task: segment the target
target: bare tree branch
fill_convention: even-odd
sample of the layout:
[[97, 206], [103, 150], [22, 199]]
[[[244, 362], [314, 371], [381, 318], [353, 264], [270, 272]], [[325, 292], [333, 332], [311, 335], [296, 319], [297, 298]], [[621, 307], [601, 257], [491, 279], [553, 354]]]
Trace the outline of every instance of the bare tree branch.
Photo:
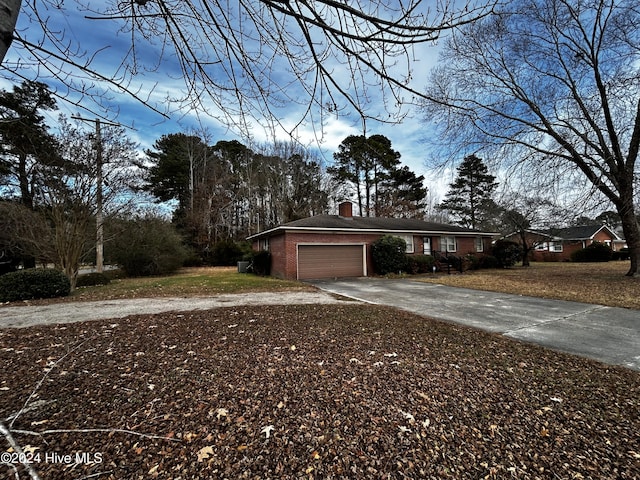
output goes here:
[[[12, 0], [13, 5], [22, 3], [22, 14], [30, 29], [14, 34], [14, 53], [4, 64], [6, 75], [26, 75], [26, 70], [34, 70], [41, 81], [51, 80], [65, 87], [58, 94], [87, 108], [118, 113], [112, 99], [100, 97], [104, 89], [125, 93], [158, 113], [169, 115], [173, 112], [198, 109], [248, 135], [256, 122], [272, 132], [279, 128], [291, 132], [304, 121], [313, 120], [322, 124], [326, 114], [357, 114], [360, 118], [389, 122], [400, 121], [406, 113], [406, 107], [426, 95], [415, 83], [415, 74], [420, 65], [419, 49], [436, 41], [442, 33], [491, 14], [497, 0], [470, 0], [462, 5], [448, 0], [435, 3], [424, 0], [389, 0], [341, 2], [334, 0], [307, 1], [241, 0], [237, 3], [197, 0], [108, 1], [99, 3], [79, 0], [64, 3], [53, 0]], [[114, 31], [113, 45], [84, 47], [75, 35], [73, 25], [88, 24]], [[182, 82], [182, 93], [156, 98], [163, 85], [145, 86], [140, 76], [163, 73], [168, 79]], [[283, 119], [279, 108], [284, 105], [299, 107], [298, 118], [291, 124]], [[124, 48], [113, 46], [123, 44], [123, 35], [129, 37]], [[108, 51], [109, 68], [103, 63]]]

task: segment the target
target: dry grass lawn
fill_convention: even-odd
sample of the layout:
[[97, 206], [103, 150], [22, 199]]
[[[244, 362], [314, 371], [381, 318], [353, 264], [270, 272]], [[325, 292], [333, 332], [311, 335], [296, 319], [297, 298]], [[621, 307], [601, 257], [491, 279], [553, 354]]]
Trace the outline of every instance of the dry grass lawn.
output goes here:
[[640, 278], [632, 278], [624, 276], [630, 266], [627, 261], [602, 263], [534, 263], [529, 267], [518, 266], [508, 269], [469, 271], [462, 274], [441, 274], [425, 276], [419, 279], [425, 282], [443, 284], [452, 286], [573, 301], [636, 309], [640, 309]]

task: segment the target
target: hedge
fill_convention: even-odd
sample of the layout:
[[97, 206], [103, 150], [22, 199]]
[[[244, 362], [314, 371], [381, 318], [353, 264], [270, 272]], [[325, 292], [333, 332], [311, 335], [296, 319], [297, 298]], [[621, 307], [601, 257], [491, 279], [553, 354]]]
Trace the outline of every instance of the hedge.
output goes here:
[[50, 298], [67, 296], [70, 292], [70, 282], [66, 275], [59, 270], [49, 269], [29, 269], [8, 273], [0, 277], [0, 302], [7, 302], [36, 299]]

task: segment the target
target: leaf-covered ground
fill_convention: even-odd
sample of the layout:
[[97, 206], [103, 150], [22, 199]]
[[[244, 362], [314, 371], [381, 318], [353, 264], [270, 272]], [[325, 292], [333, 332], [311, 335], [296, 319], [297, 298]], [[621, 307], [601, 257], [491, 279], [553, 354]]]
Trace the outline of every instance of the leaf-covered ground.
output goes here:
[[[0, 331], [0, 418], [15, 431], [43, 432], [42, 436], [14, 433], [42, 478], [161, 479], [260, 479], [401, 478], [636, 479], [640, 477], [640, 373], [507, 340], [498, 336], [377, 306], [306, 306], [246, 307], [134, 317], [117, 320]], [[0, 478], [15, 478], [16, 471], [2, 464]], [[153, 439], [121, 430], [162, 437]], [[24, 406], [24, 410], [13, 422], [9, 419]], [[22, 467], [17, 468], [20, 478], [28, 478]], [[10, 451], [6, 441], [0, 452]]]

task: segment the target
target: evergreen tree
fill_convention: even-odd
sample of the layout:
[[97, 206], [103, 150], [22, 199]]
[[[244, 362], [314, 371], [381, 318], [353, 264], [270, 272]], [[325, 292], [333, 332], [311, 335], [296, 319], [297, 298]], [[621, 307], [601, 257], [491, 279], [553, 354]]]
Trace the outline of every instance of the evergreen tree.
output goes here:
[[497, 211], [496, 204], [491, 197], [498, 184], [495, 180], [495, 176], [489, 174], [486, 166], [482, 160], [473, 154], [465, 158], [457, 170], [457, 176], [454, 182], [450, 184], [445, 200], [440, 205], [440, 209], [447, 210], [460, 226], [475, 229], [486, 228], [491, 216]]
[[363, 136], [349, 136], [340, 144], [339, 149], [334, 155], [335, 164], [326, 170], [336, 182], [350, 185], [353, 189], [358, 203], [360, 216], [421, 216], [420, 210], [424, 207], [423, 202], [426, 197], [426, 190], [423, 184], [424, 176], [417, 177], [407, 166], [400, 167], [400, 153], [394, 150], [390, 140], [383, 135], [373, 135], [367, 138]]
[[19, 86], [15, 86], [11, 92], [0, 90], [0, 178], [11, 192], [18, 192], [21, 203], [30, 209], [34, 209], [34, 198], [43, 179], [43, 167], [59, 164], [61, 160], [54, 136], [49, 133], [42, 111], [52, 111], [56, 105], [51, 92], [46, 85], [38, 82], [25, 81]]
[[417, 176], [408, 166], [396, 169], [390, 172], [389, 176], [383, 183], [383, 188], [376, 204], [376, 215], [387, 217], [423, 218], [425, 214], [426, 203], [425, 202], [429, 190], [424, 186], [424, 175]]

